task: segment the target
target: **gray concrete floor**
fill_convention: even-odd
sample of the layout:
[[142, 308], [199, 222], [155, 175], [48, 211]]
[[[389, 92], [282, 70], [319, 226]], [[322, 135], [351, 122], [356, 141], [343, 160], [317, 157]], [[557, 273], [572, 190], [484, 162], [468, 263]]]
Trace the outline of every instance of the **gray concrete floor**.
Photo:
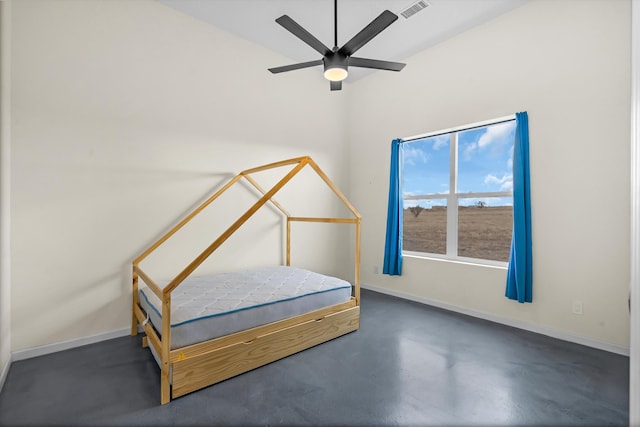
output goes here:
[[140, 347], [140, 337], [124, 337], [40, 357], [13, 363], [0, 396], [0, 425], [156, 425], [361, 425], [492, 425], [628, 425], [629, 358], [368, 291], [363, 291], [361, 329], [355, 332], [176, 400], [165, 406], [159, 405], [159, 370], [149, 351]]

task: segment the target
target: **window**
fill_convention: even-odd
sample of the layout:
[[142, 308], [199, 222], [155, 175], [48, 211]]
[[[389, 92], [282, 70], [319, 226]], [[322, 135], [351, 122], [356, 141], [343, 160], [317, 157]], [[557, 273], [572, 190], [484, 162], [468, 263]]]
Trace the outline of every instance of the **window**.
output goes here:
[[403, 186], [403, 250], [407, 253], [417, 253], [449, 259], [461, 259], [470, 258], [489, 263], [508, 263], [512, 234], [512, 191], [513, 181], [512, 169], [515, 120], [510, 117], [408, 139], [403, 146], [402, 182]]

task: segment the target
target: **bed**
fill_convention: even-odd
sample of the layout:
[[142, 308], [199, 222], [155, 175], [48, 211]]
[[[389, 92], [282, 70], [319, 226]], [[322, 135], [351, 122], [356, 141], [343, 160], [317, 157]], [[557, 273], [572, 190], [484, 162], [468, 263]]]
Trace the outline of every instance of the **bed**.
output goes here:
[[[143, 330], [142, 346], [150, 348], [161, 369], [161, 403], [208, 386], [357, 330], [360, 322], [360, 214], [309, 156], [274, 163], [243, 171], [237, 175], [132, 262], [132, 297], [133, 303], [132, 336]], [[154, 281], [140, 266], [141, 262], [228, 189], [241, 180], [248, 182], [260, 197], [253, 205], [173, 279]], [[286, 224], [285, 265], [265, 267], [200, 276], [191, 275], [197, 268], [257, 211], [268, 203], [272, 204], [282, 215]], [[291, 222], [347, 223], [355, 226], [354, 283], [290, 265]], [[272, 197], [305, 167], [311, 167], [348, 209], [352, 217], [294, 217]], [[291, 170], [266, 192], [252, 177], [253, 173], [291, 165]]]

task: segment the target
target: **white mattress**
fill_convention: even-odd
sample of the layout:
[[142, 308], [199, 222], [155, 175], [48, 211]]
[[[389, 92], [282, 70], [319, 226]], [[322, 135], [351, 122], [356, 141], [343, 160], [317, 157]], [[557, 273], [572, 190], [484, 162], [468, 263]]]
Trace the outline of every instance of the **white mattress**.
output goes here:
[[[171, 309], [171, 349], [177, 348], [218, 337], [308, 312], [350, 300], [351, 294], [351, 284], [344, 280], [293, 267], [280, 266], [260, 268], [238, 272], [187, 278], [172, 292]], [[139, 301], [157, 331], [161, 332], [161, 300], [148, 288], [142, 285], [139, 291]], [[169, 282], [158, 281], [161, 287]]]

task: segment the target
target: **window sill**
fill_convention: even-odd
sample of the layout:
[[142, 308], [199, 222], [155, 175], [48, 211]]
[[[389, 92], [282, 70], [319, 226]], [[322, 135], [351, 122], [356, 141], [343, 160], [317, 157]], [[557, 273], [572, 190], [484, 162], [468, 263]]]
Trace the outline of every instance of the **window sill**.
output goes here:
[[480, 260], [472, 258], [456, 257], [448, 257], [445, 255], [440, 256], [432, 254], [428, 254], [404, 251], [402, 253], [404, 257], [427, 260], [431, 261], [444, 262], [466, 265], [483, 267], [494, 268], [507, 271], [508, 263], [506, 262], [484, 260]]

